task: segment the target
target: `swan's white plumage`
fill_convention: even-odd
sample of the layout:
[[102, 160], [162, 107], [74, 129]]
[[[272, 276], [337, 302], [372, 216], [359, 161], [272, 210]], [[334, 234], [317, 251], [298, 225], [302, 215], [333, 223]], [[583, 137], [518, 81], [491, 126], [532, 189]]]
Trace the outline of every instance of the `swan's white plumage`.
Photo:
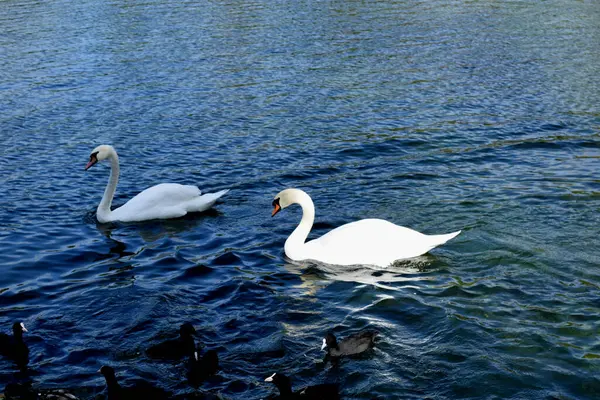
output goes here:
[[298, 189], [286, 189], [278, 194], [275, 198], [282, 209], [292, 204], [300, 204], [303, 210], [303, 216], [299, 225], [285, 242], [285, 254], [293, 260], [315, 260], [329, 264], [346, 265], [364, 264], [385, 267], [397, 260], [417, 257], [444, 243], [458, 235], [460, 231], [448, 234], [438, 235], [426, 235], [414, 230], [379, 219], [365, 219], [346, 224], [332, 230], [321, 237], [305, 243], [314, 221], [314, 206], [312, 201], [306, 193]]
[[165, 219], [178, 218], [183, 216], [190, 212], [201, 212], [210, 208], [216, 201], [220, 197], [228, 192], [228, 190], [202, 195], [200, 189], [194, 186], [171, 183], [163, 183], [147, 189], [143, 191], [127, 202], [127, 203], [111, 212], [112, 220], [128, 222], [156, 219]]
[[356, 264], [370, 264], [385, 266], [396, 260], [416, 257], [426, 253], [435, 247], [444, 243], [461, 232], [460, 231], [446, 235], [437, 235], [429, 236], [408, 228], [396, 225], [390, 222], [379, 219], [363, 219], [336, 228], [317, 239], [307, 242], [304, 250], [310, 259], [314, 259], [331, 264], [349, 265]]
[[200, 212], [208, 209], [222, 196], [228, 192], [228, 190], [202, 195], [200, 189], [196, 186], [171, 183], [163, 183], [149, 188], [139, 193], [125, 204], [114, 210], [110, 209], [115, 190], [118, 182], [119, 170], [118, 156], [113, 147], [108, 145], [102, 145], [93, 150], [87, 168], [102, 160], [107, 159], [111, 160], [111, 175], [103, 197], [97, 209], [97, 220], [102, 223], [115, 221], [132, 222], [156, 219], [166, 219], [182, 217], [189, 212]]

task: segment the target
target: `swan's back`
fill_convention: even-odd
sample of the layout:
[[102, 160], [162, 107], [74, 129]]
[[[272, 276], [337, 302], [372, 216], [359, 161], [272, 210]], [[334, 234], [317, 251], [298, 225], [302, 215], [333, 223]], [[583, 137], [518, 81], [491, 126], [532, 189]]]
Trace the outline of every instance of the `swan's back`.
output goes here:
[[144, 209], [158, 206], [163, 207], [175, 206], [193, 199], [201, 195], [201, 191], [198, 187], [190, 185], [184, 185], [173, 183], [162, 183], [146, 189], [138, 194], [130, 200], [123, 206], [121, 208], [127, 207], [131, 209]]
[[112, 216], [115, 220], [126, 221], [139, 221], [153, 219], [166, 219], [182, 217], [189, 212], [201, 212], [211, 207], [219, 197], [225, 194], [228, 190], [202, 195], [200, 189], [196, 186], [171, 183], [164, 183], [151, 187], [141, 192], [122, 206], [112, 211]]
[[338, 227], [319, 238], [306, 243], [305, 246], [307, 258], [315, 259], [326, 263], [343, 265], [364, 264], [378, 265], [384, 267], [396, 260], [416, 257], [425, 253], [455, 236], [460, 232], [447, 235], [426, 235], [412, 229], [400, 226], [381, 219], [363, 219]]

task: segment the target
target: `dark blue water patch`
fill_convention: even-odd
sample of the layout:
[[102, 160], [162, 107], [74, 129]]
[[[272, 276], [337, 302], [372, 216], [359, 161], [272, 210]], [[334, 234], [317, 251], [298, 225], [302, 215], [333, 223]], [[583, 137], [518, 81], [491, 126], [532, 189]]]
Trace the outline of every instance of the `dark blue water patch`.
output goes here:
[[153, 257], [151, 262], [153, 265], [157, 264], [162, 266], [166, 272], [190, 268], [191, 265], [195, 265], [193, 263], [180, 256], [177, 253], [173, 256], [159, 257]]
[[404, 149], [405, 147], [410, 148], [429, 147], [429, 143], [425, 140], [411, 139], [399, 139], [393, 138], [385, 141], [365, 144], [361, 142], [359, 146], [347, 149], [343, 149], [337, 152], [343, 157], [354, 156], [361, 158], [366, 154], [385, 154], [391, 152], [396, 155], [405, 154], [409, 151]]
[[238, 257], [235, 253], [231, 252], [227, 252], [225, 253], [220, 255], [213, 260], [212, 259], [212, 264], [215, 265], [227, 265], [243, 263], [240, 257]]
[[545, 131], [556, 131], [565, 130], [569, 127], [567, 123], [563, 122], [559, 122], [555, 123], [550, 123], [544, 124], [538, 129]]
[[445, 288], [439, 292], [432, 296], [437, 296], [447, 298], [447, 297], [458, 298], [475, 298], [481, 296], [481, 294], [477, 293], [473, 290], [458, 286], [459, 285], [452, 285]]
[[313, 230], [315, 237], [316, 235], [320, 236], [322, 236], [318, 234], [321, 232], [326, 233], [326, 232], [334, 229], [339, 226], [343, 225], [349, 221], [343, 222], [339, 218], [336, 222], [336, 220], [330, 222], [328, 221], [319, 221], [314, 223], [313, 226]]
[[583, 138], [563, 138], [565, 139], [557, 138], [551, 139], [528, 140], [518, 143], [511, 144], [510, 147], [519, 150], [559, 150], [563, 151], [567, 149], [580, 147], [585, 148], [598, 148], [600, 145], [600, 141], [596, 140], [586, 140]]
[[216, 271], [214, 269], [203, 264], [199, 264], [192, 267], [185, 268], [182, 274], [176, 279], [183, 282], [187, 282], [191, 281], [195, 279], [202, 279]]
[[391, 179], [398, 180], [406, 180], [410, 181], [414, 180], [418, 181], [434, 179], [440, 179], [444, 177], [439, 175], [428, 173], [403, 173], [392, 176]]
[[105, 354], [105, 350], [95, 349], [85, 349], [83, 350], [70, 352], [65, 362], [67, 364], [78, 364], [82, 362], [89, 358], [97, 358], [101, 357]]
[[12, 291], [4, 292], [0, 300], [0, 305], [7, 306], [11, 306], [17, 304], [24, 305], [33, 301], [39, 299], [40, 295], [36, 291], [32, 290], [18, 290]]
[[424, 308], [424, 305], [417, 304], [409, 298], [404, 297], [397, 299], [388, 298], [381, 300], [371, 305], [365, 311], [368, 315], [385, 319], [392, 319], [406, 326], [421, 326], [427, 319], [423, 317], [422, 313]]

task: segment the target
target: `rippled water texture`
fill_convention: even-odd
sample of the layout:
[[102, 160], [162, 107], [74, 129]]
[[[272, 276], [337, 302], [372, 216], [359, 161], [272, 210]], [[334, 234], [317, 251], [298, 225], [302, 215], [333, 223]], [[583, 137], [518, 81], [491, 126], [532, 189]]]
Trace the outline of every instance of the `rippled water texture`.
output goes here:
[[[70, 387], [92, 396], [104, 390], [104, 379], [96, 372], [103, 363], [114, 366], [123, 384], [141, 377], [177, 394], [190, 393], [183, 364], [150, 361], [143, 350], [175, 332], [182, 321], [193, 321], [204, 348], [218, 350], [223, 371], [199, 389], [233, 399], [261, 399], [277, 391], [263, 379], [277, 370], [293, 377], [294, 386], [339, 381], [345, 398], [382, 399], [579, 399], [600, 397], [600, 265], [598, 232], [600, 204], [600, 4], [595, 1], [207, 1], [4, 1], [0, 7], [0, 326], [5, 333], [16, 319], [29, 328], [31, 378], [39, 387]], [[270, 218], [271, 202], [277, 191], [292, 186], [305, 189], [314, 199], [318, 217], [311, 238], [357, 218], [378, 217], [431, 234], [463, 229], [461, 236], [421, 258], [379, 271], [366, 267], [341, 268], [286, 260], [282, 246], [301, 216], [297, 206]], [[118, 206], [146, 187], [162, 182], [196, 184], [204, 191], [232, 189], [212, 211], [173, 221], [99, 225], [94, 216], [110, 171], [105, 163], [83, 172], [91, 149], [104, 142], [115, 146], [121, 159], [121, 178], [114, 203]], [[343, 337], [367, 327], [381, 331], [374, 352], [333, 366], [322, 364], [321, 340], [328, 329]], [[18, 379], [13, 364], [0, 359], [0, 385]]]

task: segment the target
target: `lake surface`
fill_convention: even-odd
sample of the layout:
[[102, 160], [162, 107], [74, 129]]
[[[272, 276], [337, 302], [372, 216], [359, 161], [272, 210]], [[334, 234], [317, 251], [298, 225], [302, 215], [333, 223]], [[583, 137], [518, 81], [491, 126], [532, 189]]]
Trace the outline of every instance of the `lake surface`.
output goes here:
[[[195, 392], [186, 382], [184, 364], [152, 361], [143, 352], [148, 346], [174, 334], [182, 322], [192, 321], [204, 348], [218, 350], [223, 370], [198, 390], [231, 399], [262, 399], [277, 392], [264, 378], [277, 371], [293, 376], [294, 387], [337, 381], [347, 399], [590, 399], [600, 397], [600, 174], [600, 3], [591, 1], [207, 1], [5, 1], [0, 2], [0, 331], [9, 332], [13, 321], [24, 321], [31, 354], [29, 377], [40, 387], [68, 387], [88, 399], [104, 390], [104, 379], [96, 372], [102, 364], [114, 366], [123, 385], [142, 378], [178, 395]], [[289, 261], [282, 246], [300, 219], [300, 207], [290, 207], [271, 219], [272, 197], [286, 187], [300, 187], [313, 196], [317, 217], [310, 239], [359, 218], [378, 217], [427, 233], [464, 232], [428, 255], [379, 270], [367, 266], [339, 267]], [[113, 144], [121, 157], [121, 176], [114, 204], [119, 206], [143, 189], [162, 182], [196, 184], [205, 192], [232, 189], [212, 211], [170, 221], [98, 225], [94, 215], [110, 173], [106, 162], [84, 172], [91, 150], [99, 144]], [[367, 327], [381, 332], [374, 351], [336, 366], [322, 363], [321, 340], [330, 329], [341, 338]], [[0, 386], [22, 378], [9, 361], [0, 360]]]

